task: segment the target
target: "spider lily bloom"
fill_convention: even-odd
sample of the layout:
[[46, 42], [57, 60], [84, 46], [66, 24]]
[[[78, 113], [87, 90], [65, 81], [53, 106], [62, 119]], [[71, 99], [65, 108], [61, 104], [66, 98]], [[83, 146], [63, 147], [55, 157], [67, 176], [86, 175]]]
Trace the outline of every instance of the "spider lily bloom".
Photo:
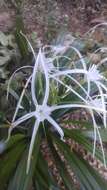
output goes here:
[[[49, 77], [51, 77], [67, 88], [70, 92], [71, 91], [77, 96], [85, 103], [89, 106], [88, 108], [92, 118], [94, 127], [94, 142], [93, 155], [95, 155], [96, 141], [96, 139], [97, 133], [100, 141], [103, 156], [104, 164], [106, 167], [105, 155], [101, 138], [99, 130], [97, 125], [95, 119], [92, 109], [92, 107], [90, 108], [90, 105], [94, 107], [95, 107], [97, 112], [101, 117], [101, 114], [99, 114], [98, 101], [96, 100], [92, 100], [91, 96], [90, 95], [90, 83], [93, 82], [95, 83], [98, 88], [98, 91], [101, 97], [101, 99], [99, 101], [100, 105], [102, 109], [102, 112], [104, 120], [104, 125], [106, 128], [106, 119], [107, 121], [106, 114], [107, 114], [106, 110], [106, 106], [105, 102], [104, 95], [103, 91], [101, 87], [101, 86], [97, 83], [101, 81], [100, 80], [104, 79], [104, 78], [97, 69], [95, 65], [93, 65], [93, 66], [88, 69], [90, 70], [82, 69], [71, 69], [63, 71], [60, 71], [56, 73], [52, 73], [54, 74]], [[64, 84], [61, 80], [56, 78], [57, 77], [59, 77], [62, 76], [68, 77], [77, 84], [78, 84], [80, 88], [84, 91], [87, 96], [87, 99], [89, 99], [89, 101], [88, 103], [85, 98], [84, 100], [83, 97], [76, 92], [66, 84]], [[74, 78], [73, 78], [72, 74], [84, 74], [86, 82], [88, 82], [88, 91], [85, 90], [78, 81]], [[78, 104], [77, 107], [79, 106]]]
[[[104, 76], [102, 75], [98, 69], [99, 68], [95, 65], [92, 65], [89, 69], [86, 76], [87, 77], [88, 85], [88, 94], [90, 94], [91, 88], [90, 86], [92, 81], [97, 87], [98, 93], [99, 96], [100, 94], [101, 99], [100, 99], [102, 103], [101, 103], [103, 107], [103, 109], [107, 110], [106, 109], [106, 105], [104, 96], [104, 92], [105, 90], [107, 94], [107, 88], [105, 84], [102, 83], [107, 81], [106, 80]], [[106, 116], [105, 112], [103, 116], [104, 121], [104, 125], [106, 128]]]
[[[70, 80], [73, 80], [84, 92], [87, 96], [88, 98], [87, 100], [85, 99], [75, 91], [71, 88], [59, 80], [58, 79], [56, 80], [68, 89], [68, 90], [72, 92], [78, 97], [87, 105], [83, 106], [85, 105], [81, 105], [81, 107], [85, 108], [87, 107], [92, 119], [94, 128], [94, 141], [93, 156], [95, 155], [96, 141], [97, 133], [100, 141], [103, 157], [105, 167], [106, 166], [105, 155], [102, 141], [98, 127], [96, 122], [95, 119], [93, 111], [94, 109], [101, 118], [102, 118], [102, 114], [104, 115], [104, 119], [105, 123], [104, 124], [106, 123], [107, 117], [106, 119], [107, 114], [105, 105], [103, 106], [102, 98], [101, 96], [106, 97], [105, 94], [100, 95], [100, 97], [99, 99], [95, 98], [97, 99], [92, 99], [92, 97], [88, 95], [87, 91], [85, 90], [77, 80], [73, 79], [73, 77], [72, 77], [68, 75], [66, 76], [72, 79]], [[75, 105], [74, 104], [74, 108], [75, 106], [79, 107], [79, 104]], [[72, 107], [72, 105], [67, 105], [70, 107]], [[58, 106], [60, 107], [59, 109], [62, 107]], [[66, 104], [65, 107], [67, 106]], [[91, 106], [93, 107], [90, 107]], [[102, 109], [99, 109], [100, 108]]]
[[105, 87], [102, 85], [104, 84], [99, 82], [102, 80], [106, 80], [102, 74], [100, 74], [99, 70], [98, 70], [96, 65], [92, 65], [88, 70], [82, 69], [68, 69], [63, 71], [55, 72], [57, 73], [53, 74], [53, 77], [57, 77], [62, 75], [63, 77], [65, 74], [65, 78], [67, 75], [80, 74], [80, 75], [83, 74], [86, 76], [85, 79], [88, 84], [88, 89], [90, 95], [90, 83], [93, 82], [97, 85], [98, 83], [105, 88], [107, 92], [107, 90], [106, 85]]
[[[97, 96], [96, 98], [92, 99], [91, 98], [90, 105], [92, 105], [96, 107], [96, 108], [100, 108], [103, 109], [103, 107], [101, 97], [98, 98]], [[106, 112], [106, 109], [105, 110]]]
[[100, 70], [98, 70], [96, 65], [93, 65], [89, 67], [87, 74], [88, 79], [91, 81], [98, 81], [102, 79], [103, 78], [99, 71]]
[[[100, 81], [105, 78], [102, 76], [97, 68], [97, 66], [95, 65], [90, 66], [88, 70], [87, 70], [85, 62], [80, 53], [76, 48], [72, 47], [67, 47], [70, 48], [74, 49], [74, 50], [78, 55], [79, 56], [83, 66], [83, 69], [72, 69], [60, 71], [61, 70], [57, 71], [56, 71], [50, 74], [50, 78], [52, 78], [64, 86], [68, 87], [67, 86], [67, 85], [63, 83], [59, 77], [62, 76], [66, 77], [71, 78], [72, 81], [76, 80], [75, 81], [75, 83], [79, 85], [83, 90], [83, 88], [79, 82], [72, 76], [70, 75], [75, 74], [77, 73], [81, 75], [82, 74], [86, 75], [85, 76], [84, 81], [85, 79], [88, 85], [88, 89], [87, 92], [85, 91], [87, 95], [87, 98], [90, 98], [91, 82], [94, 82], [98, 88], [99, 94], [102, 95], [102, 103], [104, 110], [106, 107], [103, 95], [103, 90], [107, 90], [105, 85], [102, 85], [104, 84], [100, 82]], [[104, 124], [106, 128], [106, 117], [104, 114]], [[71, 91], [75, 93], [73, 90]], [[72, 90], [69, 88], [68, 88], [68, 89]]]
[[[17, 105], [15, 113], [13, 119], [13, 121], [10, 128], [8, 133], [8, 137], [7, 141], [9, 140], [12, 130], [17, 126], [22, 123], [33, 117], [35, 118], [35, 123], [33, 129], [32, 138], [31, 136], [31, 141], [29, 149], [27, 165], [27, 173], [28, 173], [30, 165], [31, 157], [33, 149], [34, 143], [38, 128], [41, 122], [44, 122], [44, 120], [47, 120], [58, 132], [62, 140], [63, 140], [64, 136], [63, 130], [60, 127], [56, 122], [50, 115], [51, 115], [51, 110], [49, 106], [46, 104], [48, 104], [49, 94], [49, 87], [50, 83], [47, 69], [46, 69], [44, 61], [44, 58], [41, 52], [41, 48], [39, 51], [39, 53], [34, 66], [32, 75], [27, 82], [26, 87], [29, 82], [30, 79], [31, 81], [31, 92], [33, 103], [35, 107], [35, 111], [28, 113], [21, 117], [16, 120], [15, 119], [18, 112], [19, 106]], [[37, 74], [39, 65], [40, 63], [43, 70], [44, 70], [45, 84], [45, 90], [44, 97], [42, 101], [42, 103], [40, 106], [38, 103], [36, 95], [35, 82], [37, 78]], [[18, 103], [20, 106], [25, 91], [22, 91], [22, 93]]]
[[[55, 73], [55, 68], [53, 64], [51, 59], [46, 58], [44, 54], [40, 48], [38, 55], [37, 54], [37, 59], [35, 55], [34, 59], [35, 57], [35, 63], [32, 76], [31, 75], [30, 79], [32, 78], [31, 90], [32, 92], [32, 98], [34, 102], [35, 106], [37, 103], [37, 101], [35, 97], [35, 89], [34, 91], [35, 86], [35, 82], [36, 72], [38, 72], [39, 69], [41, 72], [45, 72], [45, 75], [48, 82], [49, 84], [48, 78], [49, 77], [47, 77], [50, 72], [51, 74], [51, 72], [53, 69]], [[18, 102], [16, 110], [12, 121], [14, 121], [18, 111], [19, 107], [21, 104], [22, 99], [24, 95], [25, 89], [26, 87], [27, 89], [27, 86], [30, 80], [28, 78], [28, 80], [25, 85], [24, 89], [21, 96], [20, 97], [19, 102]], [[26, 66], [25, 66], [23, 67], [22, 67], [15, 71], [10, 79], [10, 83], [12, 79], [16, 72], [20, 69], [26, 68]], [[49, 92], [49, 85], [48, 83], [48, 88], [47, 88]], [[34, 49], [31, 46], [30, 44], [31, 49]], [[34, 50], [32, 50], [32, 51], [34, 55]], [[44, 63], [43, 65], [40, 63]]]
[[28, 120], [28, 119], [35, 118], [35, 123], [33, 129], [33, 131], [30, 144], [27, 163], [27, 168], [26, 172], [28, 173], [29, 171], [31, 158], [33, 149], [34, 143], [36, 136], [37, 132], [41, 122], [43, 123], [46, 120], [52, 125], [59, 134], [62, 140], [64, 139], [64, 135], [63, 131], [59, 125], [57, 123], [51, 116], [52, 111], [51, 107], [50, 107], [46, 105], [37, 105], [35, 111], [33, 111], [19, 118], [11, 124], [11, 128], [10, 126], [8, 133], [8, 137], [7, 142], [10, 138], [10, 137], [12, 130], [20, 124]]
[[[105, 167], [106, 166], [105, 157], [104, 148], [103, 150], [103, 145], [100, 134], [98, 127], [96, 123], [94, 115], [93, 110], [97, 110], [96, 111], [100, 116], [101, 117], [100, 111], [103, 115], [104, 114], [106, 120], [106, 115], [107, 113], [105, 109], [104, 110], [102, 104], [101, 100], [100, 102], [99, 100], [101, 107], [98, 107], [97, 100], [96, 101], [94, 100], [89, 96], [87, 97], [89, 98], [88, 101], [85, 99], [79, 94], [74, 90], [67, 85], [62, 82], [61, 81], [57, 79], [58, 82], [67, 88], [67, 90], [68, 90], [72, 92], [78, 97], [86, 104], [84, 105], [78, 105], [80, 104], [75, 105], [68, 105], [71, 109], [73, 106], [75, 107], [79, 107], [79, 106], [83, 108], [88, 108], [90, 115], [91, 113], [92, 122], [93, 120], [94, 132], [94, 145], [93, 152], [93, 156], [95, 155], [96, 143], [97, 133], [100, 141], [103, 157]], [[79, 85], [79, 87], [83, 90], [86, 95], [87, 95], [87, 91], [82, 87], [80, 83], [71, 77], [70, 78], [75, 82], [76, 82], [77, 85]], [[64, 107], [65, 109], [67, 105], [64, 105]], [[61, 107], [62, 106], [59, 106], [59, 110]], [[102, 109], [98, 109], [101, 108], [102, 108]], [[63, 109], [63, 106], [62, 107]]]
[[[63, 131], [57, 122], [53, 119], [51, 115], [53, 111], [60, 109], [73, 108], [84, 108], [88, 109], [92, 116], [95, 130], [95, 134], [97, 130], [97, 134], [98, 132], [98, 128], [95, 122], [93, 111], [94, 110], [98, 112], [98, 113], [102, 113], [106, 114], [106, 111], [104, 106], [103, 103], [105, 103], [103, 99], [102, 103], [103, 107], [99, 108], [90, 104], [89, 100], [84, 98], [71, 87], [65, 83], [63, 81], [60, 77], [61, 76], [67, 77], [69, 75], [72, 79], [73, 81], [73, 76], [72, 75], [80, 74], [81, 75], [82, 74], [88, 78], [89, 76], [84, 60], [82, 59], [82, 69], [70, 69], [61, 71], [57, 69], [56, 68], [53, 63], [54, 58], [58, 57], [48, 57], [46, 57], [42, 47], [39, 50], [39, 52], [36, 57], [35, 53], [31, 45], [29, 44], [31, 48], [33, 55], [34, 53], [35, 62], [31, 76], [28, 79], [25, 85], [26, 89], [29, 83], [31, 86], [31, 93], [32, 101], [34, 106], [34, 110], [17, 119], [16, 118], [19, 108], [21, 105], [22, 100], [25, 93], [25, 89], [24, 88], [22, 92], [17, 105], [9, 132], [8, 139], [10, 137], [12, 130], [20, 124], [27, 121], [29, 119], [35, 118], [35, 123], [33, 127], [33, 129], [29, 150], [27, 164], [27, 174], [29, 171], [31, 159], [34, 143], [38, 129], [40, 125], [40, 123], [44, 123], [46, 119], [55, 129], [59, 134], [62, 140], [64, 139], [64, 135]], [[55, 80], [68, 89], [78, 97], [79, 97], [82, 102], [78, 104], [57, 105], [55, 106], [51, 105], [49, 106], [48, 104], [50, 92], [51, 82], [53, 80]], [[44, 75], [45, 89], [43, 93], [42, 103], [40, 104], [37, 97], [37, 93], [36, 84], [38, 77], [38, 72], [40, 72]], [[74, 79], [76, 83], [77, 84], [82, 88], [78, 81]], [[100, 94], [104, 94], [103, 93], [100, 88]], [[82, 58], [80, 53], [80, 56], [78, 53], [78, 56]], [[85, 91], [87, 96], [87, 91], [83, 88]], [[95, 143], [96, 145], [96, 139], [95, 141], [94, 145]], [[90, 97], [90, 92], [89, 95]], [[100, 139], [100, 134], [99, 137]]]
[[[52, 77], [56, 80], [59, 80], [55, 77], [65, 76], [66, 77], [72, 78], [70, 79], [74, 81], [72, 74], [73, 75], [79, 74], [81, 77], [81, 74], [85, 75], [85, 78], [84, 79], [87, 83], [88, 87], [87, 92], [86, 91], [85, 89], [84, 89], [86, 93], [87, 93], [87, 99], [90, 97], [91, 87], [91, 83], [95, 84], [97, 88], [98, 94], [98, 95], [102, 96], [101, 97], [103, 108], [104, 109], [106, 109], [106, 106], [104, 96], [104, 91], [106, 91], [107, 93], [107, 88], [105, 84], [103, 84], [103, 82], [107, 82], [107, 78], [106, 80], [105, 77], [101, 74], [97, 68], [97, 66], [95, 65], [91, 65], [93, 66], [90, 66], [88, 70], [80, 69], [70, 69], [63, 71], [61, 71], [54, 73], [50, 76]], [[104, 124], [106, 128], [106, 117], [104, 113]], [[78, 83], [79, 86], [81, 86], [81, 85], [75, 78], [75, 82]], [[59, 81], [61, 84], [60, 78]], [[84, 88], [82, 87], [81, 87], [82, 89]]]
[[[27, 174], [29, 170], [31, 157], [33, 148], [34, 142], [38, 128], [41, 122], [44, 122], [44, 120], [47, 120], [55, 129], [60, 135], [62, 140], [63, 140], [64, 134], [62, 130], [58, 124], [56, 122], [50, 115], [51, 115], [51, 110], [49, 106], [48, 105], [49, 94], [50, 84], [50, 76], [49, 74], [50, 72], [46, 64], [47, 64], [47, 60], [44, 55], [42, 51], [42, 49], [40, 49], [38, 54], [37, 57], [36, 59], [35, 57], [35, 64], [33, 68], [33, 72], [32, 74], [27, 81], [19, 99], [19, 101], [16, 108], [13, 118], [12, 123], [12, 127], [10, 127], [9, 131], [8, 140], [10, 136], [13, 129], [20, 124], [33, 117], [35, 117], [35, 123], [31, 139], [31, 143], [30, 143], [28, 159], [27, 164]], [[35, 106], [35, 111], [29, 113], [21, 117], [16, 120], [15, 119], [16, 117], [23, 98], [25, 91], [25, 87], [26, 89], [29, 82], [30, 80], [31, 82], [31, 92], [33, 103]], [[45, 91], [43, 100], [41, 105], [39, 105], [37, 100], [36, 93], [35, 82], [37, 78], [37, 72], [38, 72], [41, 67], [41, 70], [39, 71], [43, 72], [43, 73], [45, 77]], [[48, 61], [50, 61], [49, 59]]]
[[[12, 127], [10, 127], [9, 132], [8, 141], [10, 136], [10, 135], [13, 129], [19, 125], [20, 124], [34, 117], [35, 119], [35, 123], [33, 129], [33, 131], [30, 144], [28, 157], [27, 166], [27, 174], [29, 171], [30, 165], [32, 152], [33, 150], [34, 142], [36, 137], [37, 131], [39, 127], [41, 122], [43, 123], [46, 120], [52, 125], [59, 134], [62, 140], [63, 140], [64, 136], [63, 130], [61, 128], [57, 123], [51, 116], [51, 113], [56, 110], [60, 109], [73, 108], [85, 108], [90, 110], [88, 111], [92, 110], [99, 111], [99, 112], [103, 112], [103, 110], [105, 113], [105, 110], [104, 110], [103, 109], [92, 106], [80, 104], [70, 104], [66, 105], [59, 105], [53, 106], [41, 105], [37, 105], [35, 111], [29, 113], [19, 118], [15, 121], [12, 123]], [[97, 126], [96, 129], [97, 130], [98, 130]]]
[[[56, 72], [57, 68], [55, 67], [53, 63], [54, 59], [55, 58], [51, 58], [49, 57], [48, 59], [42, 51], [41, 49], [42, 58], [43, 58], [45, 63], [45, 67], [48, 73], [55, 72]], [[38, 66], [38, 72], [39, 70], [42, 74], [44, 72], [43, 68], [41, 64], [41, 62]], [[37, 54], [37, 56], [38, 56], [38, 55]]]

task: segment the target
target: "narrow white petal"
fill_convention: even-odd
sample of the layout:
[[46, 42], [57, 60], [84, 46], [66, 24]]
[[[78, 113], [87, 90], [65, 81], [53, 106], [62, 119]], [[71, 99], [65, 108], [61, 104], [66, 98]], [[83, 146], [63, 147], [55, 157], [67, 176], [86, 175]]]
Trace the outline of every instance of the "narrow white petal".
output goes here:
[[87, 70], [86, 65], [86, 64], [83, 57], [78, 49], [72, 46], [67, 46], [69, 47], [75, 51], [79, 57], [82, 64], [84, 70]]
[[89, 78], [86, 76], [87, 78], [87, 82], [88, 86], [87, 93], [88, 93], [87, 98], [87, 100], [90, 95], [91, 88], [90, 85], [91, 87], [90, 82], [91, 82]]
[[49, 122], [49, 123], [53, 124], [52, 125], [56, 130], [59, 134], [61, 138], [61, 140], [65, 140], [63, 139], [64, 137], [64, 133], [60, 126], [59, 126], [53, 118], [47, 115], [46, 118]]
[[36, 80], [36, 74], [38, 71], [38, 66], [40, 63], [40, 49], [39, 52], [35, 61], [35, 63], [33, 71], [31, 85], [31, 89], [32, 99], [36, 107], [37, 104], [38, 106], [38, 104], [35, 92], [36, 92], [35, 82]]
[[[83, 87], [77, 80], [72, 77], [68, 75], [67, 75], [70, 79], [74, 81], [79, 87], [80, 85], [80, 87], [86, 95], [87, 97], [87, 98], [89, 101], [88, 102], [88, 104], [90, 100], [91, 103], [91, 101], [93, 101], [92, 97], [89, 95], [91, 93], [87, 94], [89, 93], [84, 89], [86, 88], [83, 88]], [[99, 114], [98, 111], [97, 113]], [[90, 87], [88, 88], [90, 89]], [[89, 90], [89, 91], [90, 91], [91, 90]], [[104, 95], [104, 94], [103, 93], [103, 95]], [[101, 116], [101, 115], [100, 114], [100, 116]]]
[[95, 156], [96, 144], [97, 136], [97, 132], [96, 134], [97, 130], [97, 125], [95, 119], [94, 114], [92, 110], [90, 110], [90, 113], [92, 118], [94, 130], [94, 141], [93, 154], [93, 158]]
[[[47, 105], [48, 100], [49, 96], [49, 79], [48, 72], [45, 65], [44, 58], [42, 54], [42, 51], [40, 54], [40, 58], [41, 62], [44, 72], [46, 83], [46, 88], [45, 86], [46, 90], [45, 88], [45, 93], [43, 101], [43, 105]], [[40, 49], [40, 51], [41, 51], [41, 50]]]
[[29, 150], [27, 162], [27, 166], [26, 173], [28, 174], [30, 168], [30, 164], [32, 159], [32, 154], [35, 140], [38, 129], [39, 125], [39, 123], [37, 119], [34, 126], [33, 133], [31, 139]]
[[107, 167], [106, 162], [105, 154], [103, 146], [103, 144], [100, 133], [97, 127], [97, 131], [100, 143], [103, 157], [104, 164], [105, 168]]
[[17, 126], [21, 123], [29, 119], [35, 115], [35, 112], [32, 112], [28, 113], [25, 115], [19, 118], [15, 121], [12, 123], [13, 128]]
[[11, 76], [8, 82], [7, 91], [7, 100], [8, 98], [9, 92], [11, 83], [14, 77], [17, 72], [23, 69], [30, 68], [34, 68], [31, 66], [23, 66], [21, 67], [14, 71], [14, 72]]
[[67, 69], [69, 70], [60, 71], [54, 74], [50, 75], [51, 78], [51, 76], [54, 77], [58, 77], [63, 75], [72, 74], [87, 74], [87, 71], [86, 71], [82, 69]]
[[30, 42], [26, 36], [26, 35], [23, 34], [21, 30], [20, 32], [23, 37], [24, 35], [24, 37], [26, 40], [33, 54], [35, 61], [35, 63], [32, 76], [31, 89], [32, 98], [35, 105], [39, 104], [38, 103], [36, 97], [35, 90], [36, 92], [35, 85], [36, 75], [38, 66], [40, 59], [40, 50], [37, 56], [37, 59], [36, 56], [35, 52]]
[[105, 109], [99, 108], [95, 106], [88, 105], [78, 104], [67, 104], [63, 105], [59, 105], [53, 106], [51, 107], [51, 111], [54, 111], [59, 109], [70, 108], [84, 108], [93, 110], [103, 113], [107, 113], [107, 111]]
[[107, 88], [104, 84], [99, 81], [98, 80], [98, 84], [106, 91], [107, 94]]
[[91, 113], [90, 111], [92, 117], [94, 129], [94, 141], [93, 154], [93, 158], [95, 156], [96, 142], [97, 138], [96, 140], [97, 136], [97, 133], [99, 138], [99, 139], [101, 147], [103, 158], [105, 169], [106, 167], [106, 162], [104, 150], [102, 141], [101, 137], [98, 126], [97, 125], [95, 120], [94, 115], [91, 109]]
[[26, 83], [23, 89], [18, 102], [16, 108], [15, 112], [13, 116], [12, 122], [14, 122], [19, 109], [20, 109], [20, 107], [23, 97], [25, 93], [25, 91], [30, 81], [32, 76], [30, 76], [26, 82]]
[[34, 116], [35, 116], [35, 112], [30, 112], [32, 113], [29, 113], [25, 115], [13, 122], [8, 130], [8, 136], [5, 142], [7, 143], [10, 139], [11, 133], [13, 129], [21, 123], [29, 119]]
[[[105, 99], [104, 98], [102, 89], [98, 83], [96, 84], [98, 87], [99, 91], [101, 95], [102, 107], [102, 108], [106, 110]], [[105, 120], [107, 120], [106, 113], [103, 113], [103, 118], [105, 129], [106, 127], [107, 122], [106, 124], [107, 121]]]

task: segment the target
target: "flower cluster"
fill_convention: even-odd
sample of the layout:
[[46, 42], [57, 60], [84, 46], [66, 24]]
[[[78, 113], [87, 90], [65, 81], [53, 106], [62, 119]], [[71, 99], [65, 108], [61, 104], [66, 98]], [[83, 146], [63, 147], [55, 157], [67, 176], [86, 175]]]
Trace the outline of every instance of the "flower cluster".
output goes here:
[[[43, 123], [46, 120], [52, 125], [59, 134], [62, 140], [64, 140], [64, 133], [58, 122], [52, 117], [52, 113], [57, 110], [65, 109], [82, 108], [87, 110], [90, 114], [93, 122], [94, 130], [94, 142], [93, 155], [95, 154], [96, 140], [98, 135], [102, 150], [103, 157], [105, 166], [106, 165], [105, 156], [102, 142], [99, 130], [99, 126], [97, 124], [95, 117], [95, 112], [100, 116], [105, 128], [107, 124], [107, 120], [106, 115], [107, 115], [106, 106], [106, 102], [107, 94], [106, 79], [100, 72], [96, 65], [87, 66], [84, 59], [79, 51], [75, 47], [69, 46], [46, 46], [39, 49], [37, 57], [29, 41], [27, 40], [30, 47], [34, 56], [35, 62], [34, 66], [26, 66], [22, 67], [15, 71], [11, 78], [10, 77], [8, 88], [8, 93], [13, 78], [16, 72], [17, 72], [21, 69], [24, 69], [28, 67], [32, 70], [31, 76], [28, 78], [19, 98], [9, 131], [8, 140], [9, 140], [12, 131], [15, 127], [29, 119], [35, 118], [35, 122], [31, 139], [28, 156], [27, 165], [27, 173], [28, 173], [30, 166], [31, 157], [36, 136], [39, 127], [41, 122]], [[79, 101], [75, 103], [66, 103], [54, 105], [49, 103], [51, 85], [53, 81], [56, 86], [58, 91], [59, 86], [65, 89], [65, 97], [68, 93], [74, 96], [78, 97]], [[25, 91], [28, 87], [29, 84], [31, 87], [31, 97], [33, 104], [34, 109], [22, 116], [18, 118], [18, 113], [22, 106], [22, 101], [25, 94]], [[37, 95], [38, 94], [36, 86], [38, 79], [38, 73], [41, 73], [45, 82], [45, 86], [41, 103], [39, 101]], [[69, 50], [74, 51], [79, 58], [81, 64], [78, 68], [78, 64], [72, 66], [72, 59], [66, 56], [66, 51]], [[61, 66], [61, 58], [64, 58], [70, 62], [69, 66]], [[96, 93], [92, 97], [91, 92], [91, 87], [96, 88]], [[79, 81], [79, 77], [81, 77], [86, 85], [85, 84], [85, 88]], [[74, 86], [78, 87], [83, 94], [79, 93]], [[76, 84], [73, 86], [72, 83]], [[67, 82], [69, 79], [69, 83]]]

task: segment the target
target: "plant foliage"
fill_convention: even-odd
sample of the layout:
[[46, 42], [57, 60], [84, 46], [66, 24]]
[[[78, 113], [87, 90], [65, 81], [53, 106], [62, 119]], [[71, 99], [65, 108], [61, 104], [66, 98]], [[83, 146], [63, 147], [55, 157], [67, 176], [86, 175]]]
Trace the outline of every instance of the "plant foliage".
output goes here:
[[[42, 144], [46, 141], [54, 161], [54, 164], [58, 171], [63, 183], [64, 187], [69, 190], [73, 190], [77, 189], [76, 185], [69, 172], [68, 165], [75, 175], [81, 189], [84, 190], [102, 190], [106, 190], [107, 184], [105, 180], [99, 174], [85, 159], [83, 155], [74, 148], [71, 149], [68, 139], [69, 141], [77, 143], [103, 163], [106, 168], [107, 158], [104, 148], [103, 140], [106, 143], [106, 135], [105, 137], [107, 121], [106, 118], [107, 113], [106, 109], [107, 89], [106, 71], [104, 62], [105, 58], [96, 65], [92, 63], [92, 59], [86, 56], [86, 46], [85, 41], [74, 39], [72, 43], [54, 44], [56, 45], [41, 47], [36, 54], [27, 38], [21, 33], [20, 34], [31, 50], [34, 60], [33, 65], [22, 66], [13, 73], [8, 82], [7, 93], [8, 102], [12, 96], [15, 100], [15, 106], [13, 103], [13, 117], [10, 113], [9, 120], [12, 117], [11, 123], [7, 122], [6, 118], [1, 121], [0, 130], [6, 132], [6, 134], [1, 135], [1, 139], [8, 137], [5, 141], [1, 141], [0, 148], [1, 153], [0, 160], [0, 166], [1, 170], [0, 175], [0, 186], [1, 190], [30, 190], [31, 188], [37, 190], [46, 189], [57, 190], [62, 189], [55, 177], [51, 169], [48, 165], [48, 162], [44, 155], [44, 152]], [[89, 121], [74, 121], [67, 118], [68, 116], [85, 109]], [[95, 52], [106, 49], [100, 47], [97, 50], [93, 48]], [[76, 124], [78, 128], [69, 127]], [[99, 144], [101, 148], [97, 148], [96, 144]], [[14, 94], [10, 94], [11, 90]], [[101, 66], [103, 62], [104, 67]]]

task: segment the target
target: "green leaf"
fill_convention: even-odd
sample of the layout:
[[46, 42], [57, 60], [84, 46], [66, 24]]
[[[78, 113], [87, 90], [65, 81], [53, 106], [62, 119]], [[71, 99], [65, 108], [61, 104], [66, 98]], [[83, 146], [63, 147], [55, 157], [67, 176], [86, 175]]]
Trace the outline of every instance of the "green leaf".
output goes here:
[[50, 135], [47, 135], [48, 137], [48, 143], [50, 147], [51, 152], [54, 158], [55, 163], [57, 168], [58, 168], [59, 172], [64, 184], [67, 189], [68, 190], [75, 190], [73, 181], [72, 180], [68, 172], [64, 163], [61, 159], [56, 150], [53, 144], [52, 145], [52, 141], [50, 137], [49, 136]]
[[[91, 130], [83, 130], [82, 133], [84, 136], [89, 138], [93, 140], [94, 140], [94, 131], [90, 129]], [[106, 143], [107, 141], [107, 129], [101, 128], [99, 130], [101, 137], [102, 141]], [[97, 141], [99, 141], [98, 134], [97, 136]]]
[[71, 167], [73, 171], [76, 175], [82, 186], [86, 190], [91, 190], [89, 189], [97, 190], [95, 189], [99, 190], [103, 190], [101, 189], [106, 190], [107, 188], [107, 184], [104, 179], [100, 177], [100, 176], [88, 163], [88, 162], [83, 159], [81, 155], [76, 153], [77, 152], [72, 151], [71, 153], [71, 151], [68, 145], [67, 145], [58, 138], [54, 136], [53, 138], [55, 143], [57, 144], [60, 150], [64, 155], [65, 158]]
[[26, 39], [22, 36], [20, 32], [26, 33], [25, 32], [23, 20], [21, 16], [22, 15], [17, 15], [16, 20], [16, 28], [15, 35], [16, 41], [20, 51], [22, 58], [26, 58], [24, 57], [28, 56], [28, 51], [29, 53], [28, 49], [28, 45]]
[[[22, 139], [19, 138], [17, 134], [17, 138], [16, 136], [11, 139], [6, 150], [0, 157], [0, 189], [3, 190], [6, 185], [6, 184], [11, 176], [12, 176], [17, 164], [18, 164], [20, 157], [24, 150], [26, 146], [25, 140], [24, 138]], [[13, 138], [13, 143], [12, 141]]]
[[37, 166], [35, 172], [35, 180], [37, 177], [41, 180], [43, 181], [41, 182], [44, 182], [46, 188], [48, 185], [48, 189], [51, 189], [52, 187], [57, 188], [57, 186], [53, 178], [50, 170], [49, 169], [48, 165], [41, 152], [39, 152], [39, 154], [38, 158], [39, 158], [37, 162]]
[[26, 140], [25, 135], [21, 134], [17, 134], [12, 136], [11, 137], [6, 147], [6, 151], [3, 153], [7, 152], [6, 153], [10, 151], [10, 150], [14, 148], [19, 144], [25, 142], [26, 142]]
[[47, 184], [45, 180], [41, 174], [41, 172], [37, 170], [36, 173], [36, 174], [35, 178], [37, 182], [38, 182], [40, 187], [42, 187], [39, 189], [43, 189], [46, 190], [50, 189], [49, 184]]
[[[83, 145], [83, 149], [84, 147], [88, 152], [93, 153], [93, 145], [91, 141], [84, 135], [84, 130], [74, 129], [64, 129], [64, 131], [65, 137], [73, 139], [75, 142], [81, 144], [79, 145]], [[96, 146], [96, 150], [95, 154], [96, 158], [100, 160], [102, 163], [104, 162], [101, 150], [99, 150]], [[105, 153], [106, 157], [106, 161], [107, 160], [107, 156]]]
[[38, 158], [38, 154], [41, 140], [41, 136], [39, 132], [40, 131], [38, 131], [35, 141], [35, 143], [32, 156], [31, 165], [30, 169], [28, 174], [26, 174], [26, 170], [27, 164], [28, 153], [29, 147], [28, 148], [24, 153], [22, 158], [16, 169], [15, 175], [14, 176], [12, 180], [9, 185], [8, 190], [29, 190], [31, 188], [32, 184], [32, 178], [34, 174], [35, 169], [37, 160]]
[[89, 128], [87, 129], [93, 129], [92, 123], [91, 125], [89, 121], [82, 121], [76, 120], [72, 120], [68, 119], [70, 120], [63, 120], [62, 119], [61, 124], [73, 125], [77, 125], [81, 127], [79, 128], [87, 128], [85, 129]]

